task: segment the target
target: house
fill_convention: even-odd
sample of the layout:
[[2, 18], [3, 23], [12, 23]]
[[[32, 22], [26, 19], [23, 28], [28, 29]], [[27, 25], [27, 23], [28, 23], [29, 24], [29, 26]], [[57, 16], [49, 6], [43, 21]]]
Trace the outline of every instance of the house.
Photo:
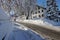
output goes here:
[[36, 10], [32, 12], [32, 19], [39, 18], [44, 18], [45, 12], [46, 12], [46, 8], [45, 8], [42, 6], [40, 6], [36, 5]]

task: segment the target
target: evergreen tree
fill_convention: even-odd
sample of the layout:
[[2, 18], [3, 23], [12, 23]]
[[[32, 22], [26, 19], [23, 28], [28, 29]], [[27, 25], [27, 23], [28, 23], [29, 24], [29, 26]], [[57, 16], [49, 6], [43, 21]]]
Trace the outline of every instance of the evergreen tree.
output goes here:
[[47, 0], [47, 13], [46, 17], [51, 20], [57, 20], [58, 8], [57, 3], [56, 5], [56, 0]]

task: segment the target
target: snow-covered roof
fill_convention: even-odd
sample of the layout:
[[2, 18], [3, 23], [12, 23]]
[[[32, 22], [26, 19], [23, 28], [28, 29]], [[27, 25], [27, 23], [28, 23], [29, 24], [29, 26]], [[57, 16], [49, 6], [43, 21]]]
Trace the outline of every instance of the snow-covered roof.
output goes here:
[[4, 11], [0, 6], [0, 20], [5, 19], [9, 19], [8, 15], [4, 12]]

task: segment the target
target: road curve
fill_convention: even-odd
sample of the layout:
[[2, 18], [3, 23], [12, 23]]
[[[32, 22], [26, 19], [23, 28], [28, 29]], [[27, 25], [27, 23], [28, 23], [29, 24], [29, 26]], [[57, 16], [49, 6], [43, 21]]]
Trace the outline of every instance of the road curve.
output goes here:
[[24, 25], [25, 26], [26, 26], [31, 29], [37, 32], [41, 35], [42, 35], [43, 38], [47, 40], [60, 40], [60, 32], [56, 32], [56, 31], [45, 28], [42, 27], [37, 25], [28, 23], [18, 22], [19, 23]]

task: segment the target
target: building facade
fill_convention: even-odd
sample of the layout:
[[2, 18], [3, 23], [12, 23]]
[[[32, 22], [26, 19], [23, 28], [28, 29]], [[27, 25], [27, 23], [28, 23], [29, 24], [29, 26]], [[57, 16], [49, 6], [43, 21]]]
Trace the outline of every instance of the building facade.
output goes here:
[[39, 18], [44, 18], [45, 16], [46, 10], [47, 9], [41, 6], [36, 5], [36, 10], [32, 12], [32, 19]]
[[58, 9], [59, 11], [57, 4], [56, 5], [56, 0], [47, 0], [47, 9], [46, 18], [51, 20], [58, 21]]

